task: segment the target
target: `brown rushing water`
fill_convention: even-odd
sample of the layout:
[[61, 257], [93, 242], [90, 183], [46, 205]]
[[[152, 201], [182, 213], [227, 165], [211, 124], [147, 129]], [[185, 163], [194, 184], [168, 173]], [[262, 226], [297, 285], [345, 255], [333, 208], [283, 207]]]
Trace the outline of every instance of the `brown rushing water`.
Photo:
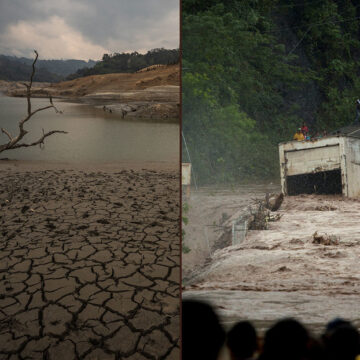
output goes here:
[[[358, 260], [360, 256], [360, 200], [344, 199], [340, 196], [301, 195], [294, 197], [286, 197], [278, 213], [282, 215], [280, 221], [271, 223], [268, 231], [250, 231], [245, 241], [238, 245], [219, 250], [211, 254], [211, 263], [193, 284], [184, 288], [183, 298], [195, 298], [208, 301], [215, 306], [226, 328], [238, 320], [247, 319], [253, 322], [261, 333], [277, 320], [284, 317], [296, 317], [315, 333], [321, 332], [327, 322], [336, 317], [343, 317], [352, 321], [355, 325], [360, 326], [360, 321], [358, 300], [360, 292], [360, 266]], [[223, 212], [236, 211], [239, 206], [247, 206], [251, 198], [263, 196], [270, 186], [260, 186], [243, 187], [232, 193], [228, 190], [215, 192], [203, 191], [195, 193], [190, 200], [189, 225], [185, 227], [186, 235], [185, 245], [195, 249], [188, 254], [183, 254], [183, 272], [188, 275], [194, 269], [197, 259], [199, 264], [208, 254], [203, 227], [214, 219], [220, 219]], [[315, 231], [336, 235], [340, 238], [339, 245], [328, 246], [312, 244], [312, 236]], [[208, 241], [215, 237], [208, 232]]]

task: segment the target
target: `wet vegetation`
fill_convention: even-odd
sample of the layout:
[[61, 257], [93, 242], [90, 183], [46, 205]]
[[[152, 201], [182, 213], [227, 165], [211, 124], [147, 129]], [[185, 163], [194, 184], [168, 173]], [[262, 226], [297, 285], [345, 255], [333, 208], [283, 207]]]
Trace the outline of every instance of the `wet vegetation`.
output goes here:
[[[278, 178], [279, 171], [277, 143], [291, 139], [296, 129], [306, 120], [311, 132], [326, 130], [330, 131], [353, 122], [355, 115], [355, 101], [360, 95], [360, 50], [359, 33], [360, 5], [354, 0], [324, 0], [320, 1], [294, 0], [230, 0], [225, 2], [216, 0], [183, 0], [183, 76], [183, 130], [192, 159], [193, 168], [201, 184], [227, 183], [260, 179]], [[183, 161], [188, 160], [184, 147]]]

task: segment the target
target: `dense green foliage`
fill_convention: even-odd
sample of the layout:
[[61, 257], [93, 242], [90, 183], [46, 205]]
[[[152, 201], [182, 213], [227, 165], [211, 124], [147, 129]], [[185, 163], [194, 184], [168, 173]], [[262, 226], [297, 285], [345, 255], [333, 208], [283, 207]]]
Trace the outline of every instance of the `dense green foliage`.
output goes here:
[[159, 64], [176, 64], [179, 60], [179, 49], [174, 49], [170, 50], [162, 48], [158, 48], [149, 51], [145, 54], [141, 54], [137, 52], [127, 53], [104, 54], [102, 60], [96, 64], [93, 68], [87, 68], [81, 69], [74, 74], [69, 76], [68, 79], [72, 79], [85, 76], [101, 74], [116, 73], [131, 73], [152, 65]]
[[[37, 70], [35, 74], [35, 81], [56, 82], [62, 80], [69, 75], [84, 67], [94, 66], [96, 62], [92, 60], [87, 61], [79, 60], [44, 60], [38, 59], [36, 66]], [[33, 59], [23, 57], [19, 58], [12, 56], [0, 55], [0, 79], [4, 80], [17, 81], [28, 80], [32, 70], [31, 66], [33, 62]]]
[[[359, 28], [360, 6], [349, 0], [325, 0], [321, 1], [295, 0], [230, 0], [226, 1], [212, 0], [183, 0], [183, 130], [190, 152], [194, 170], [200, 183], [247, 181], [254, 178], [261, 179], [279, 177], [278, 142], [290, 140], [296, 129], [305, 121], [309, 123], [311, 130], [332, 130], [352, 122], [355, 116], [355, 100], [360, 96], [359, 63]], [[183, 160], [189, 160], [183, 146]]]

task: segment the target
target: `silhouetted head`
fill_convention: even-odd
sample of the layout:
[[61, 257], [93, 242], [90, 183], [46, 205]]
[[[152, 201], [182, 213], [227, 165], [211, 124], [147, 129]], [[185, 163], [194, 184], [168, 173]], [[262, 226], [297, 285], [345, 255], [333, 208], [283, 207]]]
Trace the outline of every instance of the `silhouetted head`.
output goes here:
[[293, 319], [283, 319], [275, 324], [275, 325], [266, 332], [264, 343], [263, 355], [260, 359], [273, 360], [296, 360], [305, 358], [307, 351], [307, 346], [309, 339], [308, 331], [297, 321]]
[[329, 322], [326, 327], [325, 334], [323, 335], [326, 335], [340, 326], [346, 325], [350, 325], [352, 324], [348, 321], [342, 318], [335, 318]]
[[182, 359], [187, 360], [197, 360], [201, 359], [208, 360], [216, 360], [219, 352], [225, 340], [225, 332], [220, 324], [217, 316], [211, 307], [211, 306], [205, 303], [192, 300], [184, 300], [182, 303]]
[[328, 360], [354, 360], [356, 356], [360, 354], [360, 335], [357, 329], [349, 322], [343, 319], [336, 319], [328, 323], [324, 336], [323, 334], [323, 340]]
[[253, 356], [258, 347], [256, 331], [252, 324], [246, 321], [242, 321], [244, 322], [239, 322], [231, 328], [227, 335], [227, 345], [231, 353], [233, 359], [240, 360], [249, 358]]

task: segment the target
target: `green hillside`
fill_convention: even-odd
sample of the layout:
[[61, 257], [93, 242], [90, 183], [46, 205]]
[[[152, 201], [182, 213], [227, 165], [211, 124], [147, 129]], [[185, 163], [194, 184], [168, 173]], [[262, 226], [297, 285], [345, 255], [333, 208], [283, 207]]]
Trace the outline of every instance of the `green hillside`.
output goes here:
[[[360, 95], [360, 47], [359, 36], [360, 6], [356, 1], [334, 0], [311, 1], [307, 0], [233, 0], [224, 1], [210, 0], [183, 0], [183, 77], [183, 130], [191, 155], [194, 169], [201, 184], [223, 183], [275, 178], [279, 176], [278, 154], [277, 143], [291, 139], [297, 127], [306, 121], [311, 131], [332, 130], [352, 122], [355, 117], [355, 101]], [[183, 146], [183, 160], [189, 160]]]

